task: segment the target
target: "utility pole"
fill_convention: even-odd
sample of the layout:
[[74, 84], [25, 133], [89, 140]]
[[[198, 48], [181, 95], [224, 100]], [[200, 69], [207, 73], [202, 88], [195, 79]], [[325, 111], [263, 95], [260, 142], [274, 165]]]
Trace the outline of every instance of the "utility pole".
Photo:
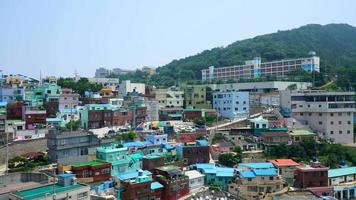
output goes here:
[[8, 146], [9, 148], [8, 143], [9, 143], [8, 136], [8, 132], [6, 132], [6, 169], [5, 174], [7, 175], [9, 170], [8, 163], [9, 155], [8, 157], [9, 151]]

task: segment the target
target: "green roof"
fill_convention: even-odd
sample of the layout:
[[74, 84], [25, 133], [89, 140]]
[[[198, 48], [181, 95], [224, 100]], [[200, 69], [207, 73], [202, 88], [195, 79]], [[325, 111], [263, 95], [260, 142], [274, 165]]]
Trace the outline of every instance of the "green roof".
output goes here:
[[337, 177], [341, 176], [350, 175], [356, 174], [356, 167], [343, 167], [345, 168], [332, 169], [328, 170], [328, 177], [330, 178]]
[[105, 161], [95, 160], [91, 161], [86, 161], [73, 164], [72, 167], [76, 167], [89, 166], [98, 166], [102, 165], [106, 163]]
[[130, 154], [129, 156], [134, 159], [142, 159], [143, 155], [139, 153], [132, 153], [134, 154]]
[[315, 135], [315, 134], [307, 130], [294, 130], [288, 134], [292, 135], [290, 136], [311, 136]]
[[15, 193], [15, 196], [16, 195], [23, 198], [24, 200], [28, 200], [40, 198], [45, 196], [47, 193], [52, 194], [54, 188], [56, 193], [60, 193], [85, 187], [84, 185], [79, 184], [67, 186], [66, 187], [58, 184], [51, 184], [46, 186], [38, 187], [33, 189], [25, 190], [18, 192]]

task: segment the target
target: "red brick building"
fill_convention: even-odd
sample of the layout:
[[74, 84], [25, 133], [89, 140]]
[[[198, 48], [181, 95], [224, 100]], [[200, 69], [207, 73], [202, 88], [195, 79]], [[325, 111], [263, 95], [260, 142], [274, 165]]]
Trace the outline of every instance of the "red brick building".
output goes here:
[[11, 103], [7, 104], [6, 111], [7, 109], [7, 119], [21, 119], [22, 117], [22, 112], [23, 102], [21, 101], [13, 103]]
[[176, 166], [170, 165], [166, 166], [164, 166], [154, 169], [154, 176], [157, 181], [164, 186], [164, 189], [162, 193], [162, 199], [165, 200], [177, 200], [182, 197], [188, 194], [189, 192], [189, 178], [183, 174], [180, 168]]
[[132, 122], [133, 115], [133, 111], [131, 110], [115, 110], [114, 112], [113, 110], [112, 124], [115, 126], [124, 126], [126, 124], [131, 124]]
[[26, 129], [32, 129], [36, 127], [37, 126], [46, 125], [46, 111], [44, 110], [26, 110], [24, 114], [24, 119], [26, 123]]
[[135, 112], [134, 119], [132, 120], [135, 120], [135, 124], [134, 125], [136, 126], [140, 124], [145, 122], [146, 121], [147, 113], [147, 107], [138, 106], [140, 107], [136, 107]]
[[156, 168], [164, 165], [165, 164], [164, 157], [162, 156], [147, 156], [142, 159], [142, 169], [144, 170], [148, 170], [150, 171]]
[[294, 187], [298, 188], [299, 189], [307, 189], [313, 192], [314, 194], [319, 195], [328, 196], [332, 196], [332, 187], [328, 187], [328, 167], [325, 167], [319, 164], [321, 163], [317, 161], [313, 161], [310, 165], [301, 165], [296, 167], [294, 171]]
[[77, 163], [73, 165], [72, 166], [71, 171], [75, 174], [78, 179], [82, 178], [86, 178], [86, 180], [91, 180], [86, 182], [99, 182], [108, 180], [111, 176], [111, 163], [98, 160], [93, 160], [95, 161], [90, 161]]
[[43, 107], [45, 108], [47, 117], [50, 118], [54, 118], [56, 117], [58, 112], [59, 112], [59, 103], [58, 99], [49, 99], [49, 101], [47, 101], [43, 102]]
[[201, 137], [202, 137], [206, 136], [207, 132], [207, 130], [205, 129], [196, 129], [196, 131], [195, 132], [179, 133], [177, 135], [178, 142], [183, 143], [195, 142], [195, 141]]

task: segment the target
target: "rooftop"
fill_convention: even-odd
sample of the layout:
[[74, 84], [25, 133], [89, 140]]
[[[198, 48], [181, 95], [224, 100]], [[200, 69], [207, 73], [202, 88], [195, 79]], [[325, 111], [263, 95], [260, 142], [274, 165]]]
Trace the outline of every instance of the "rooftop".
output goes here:
[[204, 164], [196, 164], [197, 169], [199, 169], [203, 170], [204, 173], [211, 174], [216, 174], [216, 176], [221, 177], [233, 177], [235, 169], [234, 168], [220, 167], [215, 166], [215, 164], [210, 164], [206, 163]]
[[72, 167], [76, 167], [89, 166], [100, 166], [104, 164], [105, 164], [109, 163], [104, 161], [98, 160], [94, 160], [92, 161], [88, 161], [76, 163], [72, 165]]
[[196, 170], [188, 170], [190, 171], [186, 171], [185, 174], [186, 175], [190, 178], [188, 179], [193, 179], [201, 177], [203, 177], [205, 176], [198, 171]]
[[268, 162], [262, 162], [258, 163], [240, 163], [239, 166], [245, 167], [253, 169], [265, 169], [274, 168], [274, 165], [272, 163]]
[[151, 190], [154, 190], [159, 189], [165, 187], [158, 182], [152, 182], [151, 185]]
[[288, 133], [292, 136], [313, 136], [316, 134], [314, 133], [313, 133], [308, 130], [300, 129], [301, 130], [296, 129], [298, 130], [294, 130]]
[[[118, 175], [118, 177], [121, 181], [125, 181], [125, 180], [137, 178], [139, 176], [139, 172], [129, 172], [131, 173], [127, 173]], [[150, 171], [146, 170], [143, 171], [143, 176], [150, 176], [153, 174]]]
[[271, 160], [269, 161], [277, 166], [298, 166], [299, 164], [291, 159], [273, 159], [275, 160]]
[[277, 171], [274, 169], [256, 169], [254, 170], [246, 170], [240, 171], [241, 176], [245, 178], [255, 178], [257, 176], [273, 176], [277, 175]]
[[356, 174], [356, 167], [346, 167], [342, 168], [334, 169], [329, 169], [328, 172], [328, 177], [330, 178], [342, 176], [351, 175]]
[[158, 170], [165, 171], [180, 170], [179, 167], [172, 165], [165, 165], [167, 166], [162, 166], [157, 168]]
[[23, 198], [21, 199], [27, 200], [39, 198], [43, 197], [48, 193], [52, 194], [54, 189], [56, 193], [60, 193], [72, 190], [75, 190], [84, 187], [86, 187], [86, 185], [78, 184], [66, 186], [64, 186], [57, 184], [50, 184], [48, 185], [39, 187], [32, 189], [20, 191], [14, 194], [18, 196]]

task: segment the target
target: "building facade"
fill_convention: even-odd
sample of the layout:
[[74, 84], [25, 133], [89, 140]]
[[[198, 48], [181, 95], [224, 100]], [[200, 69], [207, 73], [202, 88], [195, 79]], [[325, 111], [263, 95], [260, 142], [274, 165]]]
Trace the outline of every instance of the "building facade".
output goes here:
[[216, 79], [230, 80], [234, 79], [247, 79], [263, 77], [272, 76], [279, 77], [283, 77], [288, 74], [288, 72], [299, 69], [302, 69], [309, 72], [315, 71], [320, 72], [320, 60], [318, 56], [313, 56], [308, 58], [288, 59], [284, 60], [267, 62], [262, 63], [260, 58], [258, 57], [252, 60], [246, 61], [244, 65], [233, 66], [225, 67], [220, 67], [216, 68], [213, 66], [211, 66], [207, 69], [202, 69], [202, 80], [204, 81]]
[[135, 91], [141, 94], [145, 94], [145, 84], [141, 83], [131, 83], [131, 81], [129, 80], [124, 80], [126, 81], [122, 81], [119, 85], [119, 94], [122, 98], [123, 97], [127, 95], [127, 93]]
[[209, 146], [207, 141], [203, 140], [196, 140], [196, 142], [192, 144], [179, 144], [176, 146], [177, 156], [182, 159], [183, 159], [184, 164], [188, 166], [189, 165], [200, 163], [209, 163], [210, 159]]
[[183, 87], [184, 95], [184, 107], [186, 108], [191, 107], [195, 109], [211, 109], [212, 107], [211, 101], [209, 100], [208, 99], [207, 93], [208, 87], [205, 85], [187, 85]]
[[155, 95], [155, 98], [158, 102], [160, 107], [183, 107], [184, 99], [184, 92], [175, 88], [169, 88], [167, 89], [157, 89], [154, 91]]
[[319, 137], [325, 138], [335, 142], [345, 144], [350, 143], [354, 143], [353, 126], [353, 118], [355, 111], [355, 102], [354, 98], [355, 94], [354, 92], [337, 92], [315, 91], [305, 91], [297, 93], [292, 93], [289, 91], [281, 91], [281, 104], [282, 110], [291, 112], [291, 116], [302, 123], [303, 125], [307, 125], [314, 131], [318, 133]]
[[214, 92], [213, 95], [213, 108], [218, 111], [221, 117], [232, 119], [245, 117], [249, 115], [249, 92], [241, 92], [229, 91], [227, 92]]

